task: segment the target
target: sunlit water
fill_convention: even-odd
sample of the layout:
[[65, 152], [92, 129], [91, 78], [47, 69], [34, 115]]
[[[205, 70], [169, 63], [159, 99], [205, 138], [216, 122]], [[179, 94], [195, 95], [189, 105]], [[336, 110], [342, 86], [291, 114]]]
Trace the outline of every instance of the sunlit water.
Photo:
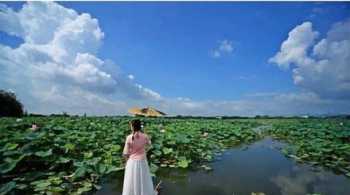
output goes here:
[[[161, 179], [163, 183], [162, 195], [249, 195], [253, 192], [262, 192], [268, 195], [282, 194], [285, 195], [302, 195], [316, 193], [324, 195], [350, 195], [350, 180], [344, 176], [340, 175], [336, 175], [330, 171], [324, 170], [316, 169], [304, 164], [298, 164], [291, 159], [285, 157], [279, 150], [282, 146], [282, 144], [269, 138], [266, 138], [251, 145], [234, 148], [226, 151], [221, 155], [217, 157], [215, 161], [209, 164], [214, 169], [211, 171], [198, 170], [168, 169], [162, 169], [157, 172], [157, 180]], [[98, 195], [107, 195], [111, 194], [116, 195], [120, 195], [122, 190], [122, 185], [123, 173], [107, 177], [102, 185], [102, 189], [97, 192]]]

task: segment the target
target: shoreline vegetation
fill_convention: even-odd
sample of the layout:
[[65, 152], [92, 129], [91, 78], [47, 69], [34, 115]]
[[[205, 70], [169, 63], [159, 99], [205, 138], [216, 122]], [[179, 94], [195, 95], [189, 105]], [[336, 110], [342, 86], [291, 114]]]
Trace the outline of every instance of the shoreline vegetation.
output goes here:
[[[113, 172], [122, 171], [124, 164], [121, 154], [126, 135], [130, 133], [128, 122], [132, 117], [127, 116], [111, 117], [99, 117], [71, 116], [65, 114], [53, 116], [26, 116], [22, 118], [0, 118], [0, 176], [1, 187], [0, 194], [14, 193], [47, 194], [64, 193], [77, 194], [100, 189], [99, 184], [102, 178]], [[322, 118], [317, 117], [268, 118], [261, 116], [252, 118], [204, 117], [165, 117], [157, 118], [139, 117], [145, 124], [145, 132], [151, 136], [152, 145], [148, 153], [148, 159], [152, 173], [156, 173], [158, 167], [177, 168], [185, 168], [196, 167], [211, 170], [205, 163], [212, 161], [214, 156], [235, 145], [252, 143], [266, 136], [281, 140], [289, 144], [280, 151], [295, 161], [332, 170], [336, 173], [350, 177], [350, 121], [347, 114], [342, 116]], [[254, 131], [261, 126], [268, 127], [260, 131]], [[38, 128], [33, 128], [32, 124], [36, 124]]]
[[[303, 119], [307, 118], [312, 119], [350, 119], [350, 114], [328, 114], [310, 115], [306, 114], [304, 115], [292, 115], [288, 116], [270, 115], [264, 115], [246, 116], [224, 115], [212, 116], [208, 116], [186, 115], [168, 115], [160, 117], [161, 118], [170, 119], [224, 119], [278, 119]], [[98, 118], [105, 117], [126, 118], [131, 118], [133, 117], [129, 115], [103, 116], [92, 116], [85, 114], [79, 115], [75, 115], [69, 114], [66, 112], [64, 112], [60, 114], [45, 114], [29, 113], [25, 112], [22, 117], [91, 117]], [[139, 116], [137, 117], [141, 119], [146, 118], [159, 118], [159, 117], [147, 117]]]

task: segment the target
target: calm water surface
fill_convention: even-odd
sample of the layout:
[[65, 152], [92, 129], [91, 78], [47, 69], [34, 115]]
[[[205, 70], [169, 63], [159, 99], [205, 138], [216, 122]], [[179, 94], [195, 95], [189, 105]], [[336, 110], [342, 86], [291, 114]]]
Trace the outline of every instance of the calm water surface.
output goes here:
[[[350, 195], [350, 180], [344, 176], [340, 175], [336, 175], [330, 171], [324, 170], [316, 169], [304, 164], [298, 164], [291, 159], [285, 157], [279, 150], [283, 145], [279, 142], [266, 138], [253, 144], [230, 149], [226, 151], [221, 155], [217, 157], [215, 161], [209, 164], [214, 169], [211, 171], [198, 170], [166, 169], [160, 169], [157, 173], [157, 180], [161, 179], [163, 183], [162, 195], [249, 195], [253, 192], [262, 192], [268, 195], [302, 195], [316, 193], [324, 195]], [[95, 194], [99, 195], [121, 195], [123, 178], [123, 173], [121, 173], [106, 178], [102, 185], [102, 189]]]

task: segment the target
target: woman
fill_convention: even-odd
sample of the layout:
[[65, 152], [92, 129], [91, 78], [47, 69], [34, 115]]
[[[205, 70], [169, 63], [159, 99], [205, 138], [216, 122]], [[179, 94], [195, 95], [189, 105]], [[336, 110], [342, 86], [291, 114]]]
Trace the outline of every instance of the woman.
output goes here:
[[153, 195], [158, 194], [159, 183], [156, 189], [157, 191], [154, 190], [149, 168], [147, 161], [145, 147], [151, 144], [150, 138], [146, 134], [142, 132], [141, 121], [137, 119], [134, 120], [130, 121], [130, 126], [132, 134], [128, 135], [126, 139], [123, 154], [127, 161], [125, 169], [123, 189], [122, 195]]

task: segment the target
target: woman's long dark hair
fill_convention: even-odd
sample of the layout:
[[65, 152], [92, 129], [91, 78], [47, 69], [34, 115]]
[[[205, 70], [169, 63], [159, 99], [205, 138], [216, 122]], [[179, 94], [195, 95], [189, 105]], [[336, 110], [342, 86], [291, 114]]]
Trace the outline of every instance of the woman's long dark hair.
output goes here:
[[130, 121], [130, 125], [132, 126], [133, 130], [132, 140], [134, 140], [134, 135], [136, 132], [140, 132], [141, 131], [142, 133], [141, 121], [139, 119], [135, 119]]

